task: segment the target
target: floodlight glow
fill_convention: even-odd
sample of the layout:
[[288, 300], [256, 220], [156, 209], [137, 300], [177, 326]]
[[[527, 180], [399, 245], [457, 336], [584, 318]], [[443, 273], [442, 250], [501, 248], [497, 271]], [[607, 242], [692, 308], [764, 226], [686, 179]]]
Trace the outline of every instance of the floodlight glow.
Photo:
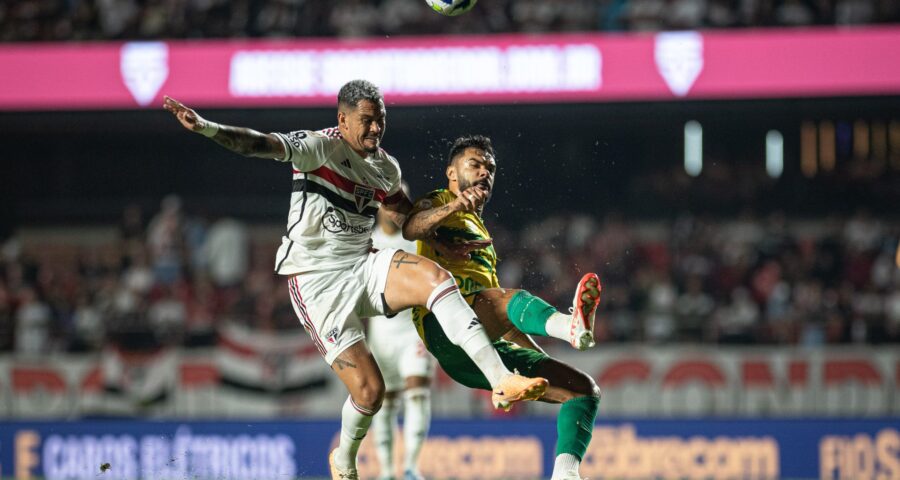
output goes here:
[[686, 172], [691, 176], [697, 177], [702, 172], [702, 127], [699, 122], [692, 120], [686, 123], [684, 129], [684, 167]]
[[784, 161], [783, 136], [778, 130], [769, 130], [766, 135], [766, 170], [769, 176], [773, 178], [778, 178], [783, 174]]

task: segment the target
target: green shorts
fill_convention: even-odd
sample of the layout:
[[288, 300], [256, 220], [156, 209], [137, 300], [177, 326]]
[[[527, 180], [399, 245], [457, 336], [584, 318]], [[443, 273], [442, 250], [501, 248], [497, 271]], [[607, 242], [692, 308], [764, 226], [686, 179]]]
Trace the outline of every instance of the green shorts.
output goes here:
[[[458, 383], [468, 387], [486, 390], [491, 390], [491, 385], [481, 371], [462, 349], [451, 342], [432, 313], [428, 313], [423, 319], [424, 335], [427, 348], [434, 356], [444, 371], [454, 380]], [[538, 367], [545, 361], [550, 358], [543, 353], [530, 349], [521, 347], [511, 342], [501, 339], [493, 343], [502, 361], [510, 371], [516, 371], [520, 374], [529, 377], [533, 377]]]

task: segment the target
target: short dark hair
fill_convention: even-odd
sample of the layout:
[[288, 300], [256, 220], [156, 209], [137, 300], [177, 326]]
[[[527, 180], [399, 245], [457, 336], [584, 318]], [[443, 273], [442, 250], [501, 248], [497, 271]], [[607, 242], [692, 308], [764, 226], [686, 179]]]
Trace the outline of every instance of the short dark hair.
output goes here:
[[464, 152], [467, 148], [472, 147], [479, 148], [492, 157], [496, 157], [495, 156], [491, 140], [489, 137], [481, 135], [467, 135], [458, 138], [454, 141], [451, 147], [448, 158], [448, 166], [452, 164], [455, 158]]
[[361, 100], [369, 100], [378, 105], [379, 101], [383, 102], [383, 97], [378, 87], [367, 80], [357, 79], [348, 82], [342, 86], [338, 94], [338, 106], [347, 106], [355, 108]]

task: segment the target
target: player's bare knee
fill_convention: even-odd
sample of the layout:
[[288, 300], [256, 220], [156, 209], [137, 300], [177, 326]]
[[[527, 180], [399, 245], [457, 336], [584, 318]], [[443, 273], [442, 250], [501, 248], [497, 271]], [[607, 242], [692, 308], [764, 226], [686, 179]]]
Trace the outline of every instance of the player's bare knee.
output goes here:
[[367, 382], [358, 389], [353, 396], [354, 401], [360, 406], [370, 410], [374, 413], [380, 409], [385, 397], [385, 388], [383, 383]]
[[599, 400], [601, 395], [601, 392], [594, 379], [585, 373], [579, 372], [573, 384], [574, 384], [578, 394], [577, 396], [588, 396], [593, 397]]
[[448, 271], [436, 264], [432, 264], [431, 272], [429, 272], [431, 284], [435, 287], [443, 283], [452, 278], [451, 274]]
[[601, 398], [601, 391], [599, 387], [596, 383], [593, 383], [592, 388], [591, 396], [592, 396], [598, 400], [602, 399]]

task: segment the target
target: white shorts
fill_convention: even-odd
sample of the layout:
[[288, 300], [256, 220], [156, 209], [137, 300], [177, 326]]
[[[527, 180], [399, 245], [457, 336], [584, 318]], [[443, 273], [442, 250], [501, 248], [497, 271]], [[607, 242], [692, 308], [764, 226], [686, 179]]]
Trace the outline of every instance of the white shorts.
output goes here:
[[385, 314], [383, 294], [390, 265], [396, 249], [384, 249], [367, 255], [350, 267], [337, 270], [308, 272], [289, 277], [288, 282], [291, 301], [297, 316], [314, 341], [327, 363], [331, 365], [337, 356], [350, 346], [365, 338], [363, 327], [360, 319]]
[[387, 392], [401, 391], [405, 389], [405, 378], [412, 377], [422, 377], [431, 378], [434, 370], [434, 360], [419, 337], [412, 322], [412, 310], [406, 310], [390, 318], [382, 316], [370, 318], [367, 342], [370, 350], [375, 358], [384, 379]]

